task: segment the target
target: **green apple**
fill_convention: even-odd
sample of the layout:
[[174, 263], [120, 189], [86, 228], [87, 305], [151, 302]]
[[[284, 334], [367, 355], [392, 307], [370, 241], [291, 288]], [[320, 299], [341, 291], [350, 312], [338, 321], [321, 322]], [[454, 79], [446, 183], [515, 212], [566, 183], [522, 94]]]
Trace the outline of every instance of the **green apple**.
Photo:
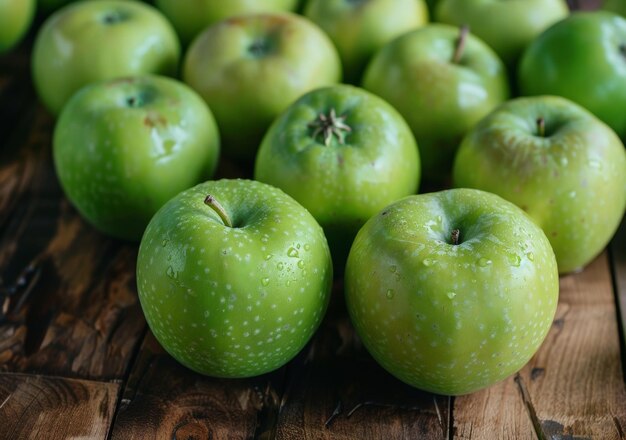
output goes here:
[[578, 12], [548, 29], [529, 45], [520, 62], [518, 77], [520, 89], [523, 95], [559, 95], [574, 101], [593, 113], [615, 130], [620, 137], [626, 138], [626, 19], [607, 11]]
[[224, 140], [224, 152], [234, 157], [252, 160], [263, 136], [272, 121], [296, 99], [311, 89], [340, 82], [341, 68], [338, 54], [328, 37], [313, 23], [304, 18], [285, 13], [281, 14], [258, 14], [229, 19], [211, 26], [200, 35], [189, 48], [184, 63], [184, 80], [201, 94], [214, 112]]
[[156, 9], [143, 3], [119, 0], [93, 0], [71, 4], [61, 9], [47, 19], [37, 36], [32, 59], [33, 79], [41, 100], [53, 114], [58, 114], [69, 98], [80, 88], [90, 83], [123, 76], [146, 74], [160, 74], [172, 76], [177, 72], [180, 48], [174, 29]]
[[375, 56], [366, 70], [363, 84], [366, 89], [377, 94], [394, 106], [406, 119], [414, 134], [420, 149], [423, 176], [431, 180], [443, 180], [449, 175], [455, 151], [466, 132], [483, 117], [510, 95], [504, 66], [495, 53], [482, 41], [463, 30], [447, 25], [431, 24], [401, 36], [382, 48]]
[[55, 128], [53, 144], [54, 160], [58, 177], [68, 198], [85, 218], [99, 230], [116, 237], [138, 241], [150, 219], [163, 204], [180, 192], [210, 177], [216, 167], [219, 148], [219, 136], [213, 116], [202, 99], [184, 84], [164, 77], [145, 76], [111, 80], [87, 86], [72, 97], [63, 111]]
[[349, 82], [358, 82], [368, 62], [377, 51], [390, 41], [400, 35], [428, 23], [428, 10], [424, 0], [358, 0], [354, 1], [338, 0], [309, 0], [303, 13], [322, 28], [330, 37], [335, 44], [341, 57], [345, 79]]
[[166, 204], [152, 219], [141, 242], [137, 265], [137, 282], [140, 301], [149, 326], [161, 345], [178, 361], [197, 372], [218, 377], [246, 377], [258, 375], [277, 369], [294, 357], [310, 339], [322, 320], [330, 297], [332, 278], [332, 266], [328, 246], [322, 230], [311, 215], [299, 204], [280, 190], [262, 183], [246, 180], [221, 180], [206, 182], [183, 192]]
[[482, 121], [467, 136], [459, 149], [454, 168], [454, 182], [456, 186], [476, 188], [495, 193], [523, 208], [544, 230], [555, 252], [560, 272], [565, 273], [582, 268], [603, 250], [619, 226], [626, 204], [626, 153], [617, 135], [605, 124], [579, 106], [563, 98], [545, 97], [519, 98], [503, 105]]
[[32, 22], [36, 5], [35, 0], [0, 0], [0, 54], [9, 50], [17, 44], [28, 30]]
[[485, 41], [509, 67], [514, 67], [526, 46], [547, 28], [556, 22], [564, 18], [570, 13], [565, 0], [440, 0], [436, 9], [436, 20], [442, 22], [457, 25], [468, 25], [473, 33]]
[[172, 22], [184, 44], [190, 43], [192, 39], [208, 26], [225, 19], [240, 15], [268, 12], [283, 12], [294, 11], [298, 4], [298, 0], [211, 0], [156, 0], [155, 4]]
[[396, 110], [383, 100], [361, 89], [344, 84], [312, 91], [299, 99], [277, 118], [263, 140], [256, 159], [255, 179], [279, 187], [307, 208], [324, 229], [333, 253], [333, 260], [339, 268], [343, 267], [352, 241], [366, 220], [393, 201], [416, 192], [419, 184], [420, 168], [418, 149], [409, 127]]
[[392, 204], [367, 222], [357, 235], [348, 259], [345, 279], [347, 308], [356, 330], [365, 346], [377, 361], [394, 376], [415, 387], [440, 394], [456, 395], [470, 393], [501, 380], [521, 369], [537, 350], [550, 329], [558, 301], [559, 281], [554, 254], [542, 230], [520, 209], [496, 195], [472, 189], [456, 189], [442, 192], [411, 196]]
[[604, 0], [602, 5], [602, 9], [603, 9], [617, 13], [623, 16], [626, 16], [626, 1], [622, 0]]

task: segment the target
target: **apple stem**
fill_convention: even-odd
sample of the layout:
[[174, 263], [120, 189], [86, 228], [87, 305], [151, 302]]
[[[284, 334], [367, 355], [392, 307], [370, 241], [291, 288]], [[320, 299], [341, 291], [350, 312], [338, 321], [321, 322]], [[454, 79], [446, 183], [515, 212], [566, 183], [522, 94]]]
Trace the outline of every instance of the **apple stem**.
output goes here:
[[460, 230], [458, 229], [454, 229], [451, 233], [451, 243], [454, 245], [458, 245], [459, 243], [460, 234]]
[[320, 135], [322, 135], [323, 141], [325, 146], [329, 146], [334, 135], [336, 136], [340, 144], [345, 144], [345, 135], [353, 130], [345, 123], [346, 115], [337, 116], [335, 109], [331, 108], [329, 114], [320, 113], [314, 121], [309, 124], [309, 128], [313, 128], [312, 138], [315, 139]]
[[545, 119], [542, 117], [540, 117], [536, 119], [538, 133], [540, 137], [545, 137]]
[[233, 226], [231, 220], [222, 205], [211, 195], [207, 195], [204, 201], [204, 203], [213, 209], [218, 215], [223, 222], [226, 227], [232, 228]]
[[460, 29], [459, 37], [458, 37], [452, 61], [457, 65], [460, 61], [462, 56], [465, 48], [467, 37], [469, 33], [470, 29], [468, 25], [463, 25]]

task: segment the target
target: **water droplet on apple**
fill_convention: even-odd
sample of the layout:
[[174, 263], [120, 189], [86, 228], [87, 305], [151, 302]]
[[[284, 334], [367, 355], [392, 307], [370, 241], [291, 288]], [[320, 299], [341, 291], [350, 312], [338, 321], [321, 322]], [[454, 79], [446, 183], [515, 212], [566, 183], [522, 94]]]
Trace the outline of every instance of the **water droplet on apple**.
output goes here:
[[177, 279], [178, 277], [178, 273], [174, 270], [172, 266], [168, 266], [167, 271], [166, 269], [166, 274], [169, 278], [173, 279]]
[[289, 287], [291, 285], [291, 281], [289, 280], [286, 281], [286, 286]]
[[277, 265], [277, 269], [279, 270], [283, 270], [284, 268], [284, 264], [281, 262], [280, 261]]
[[261, 282], [263, 286], [267, 286], [269, 284], [270, 280], [268, 277], [261, 279]]
[[301, 269], [303, 269], [305, 267], [305, 263], [304, 260], [299, 260], [297, 264], [297, 266]]
[[590, 159], [589, 161], [589, 165], [591, 168], [600, 169], [602, 168], [602, 162], [596, 159]]
[[447, 296], [450, 299], [454, 299], [456, 297], [456, 293], [454, 292], [449, 292], [448, 291]]
[[273, 255], [271, 254], [269, 254], [265, 256], [265, 260], [268, 261], [272, 259], [273, 257]]
[[480, 258], [478, 261], [478, 265], [481, 267], [486, 267], [492, 264], [492, 261], [488, 259], [484, 258]]
[[437, 216], [436, 219], [438, 223], [441, 223], [442, 221], [442, 216]]
[[299, 244], [296, 244], [296, 248], [299, 249], [301, 248], [301, 244], [297, 243]]
[[167, 246], [168, 242], [167, 238], [166, 240], [165, 238], [162, 242], [162, 246], [165, 247]]
[[292, 247], [290, 248], [289, 249], [287, 255], [292, 258], [296, 258], [300, 255], [299, 254], [296, 248]]
[[513, 253], [508, 255], [508, 259], [510, 264], [515, 267], [519, 267], [521, 263], [521, 257], [518, 255]]
[[393, 289], [388, 289], [386, 293], [386, 297], [389, 299], [392, 299], [394, 297], [395, 293]]
[[530, 252], [526, 254], [528, 259], [531, 261], [534, 261], [534, 254], [531, 252]]
[[428, 267], [433, 265], [435, 262], [435, 260], [429, 259], [427, 258], [422, 261], [423, 265]]
[[397, 266], [393, 265], [391, 267], [390, 265], [389, 271], [392, 273], [396, 273], [397, 271]]
[[304, 246], [304, 250], [307, 251], [311, 250], [310, 249], [310, 245], [309, 244], [305, 244]]

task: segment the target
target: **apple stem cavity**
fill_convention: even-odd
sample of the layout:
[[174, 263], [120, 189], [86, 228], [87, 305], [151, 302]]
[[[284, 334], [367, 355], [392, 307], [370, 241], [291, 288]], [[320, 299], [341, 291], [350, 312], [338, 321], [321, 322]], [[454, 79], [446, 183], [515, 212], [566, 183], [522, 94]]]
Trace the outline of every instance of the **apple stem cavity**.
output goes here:
[[451, 244], [456, 246], [457, 245], [459, 244], [460, 234], [460, 230], [458, 229], [453, 229], [451, 233]]
[[344, 144], [347, 133], [353, 130], [345, 122], [346, 115], [337, 116], [335, 109], [333, 107], [328, 114], [320, 113], [314, 121], [309, 124], [309, 128], [313, 129], [312, 138], [316, 139], [321, 135], [325, 146], [329, 146], [334, 135], [340, 144]]
[[204, 203], [215, 211], [223, 222], [226, 227], [232, 228], [233, 226], [231, 220], [222, 205], [211, 195], [207, 195], [204, 201]]
[[537, 129], [539, 137], [545, 137], [546, 132], [545, 127], [545, 120], [543, 117], [539, 117], [536, 121], [537, 125]]
[[459, 64], [464, 52], [467, 39], [470, 29], [468, 25], [463, 25], [460, 29], [459, 37], [458, 37], [454, 53], [452, 60], [454, 64]]

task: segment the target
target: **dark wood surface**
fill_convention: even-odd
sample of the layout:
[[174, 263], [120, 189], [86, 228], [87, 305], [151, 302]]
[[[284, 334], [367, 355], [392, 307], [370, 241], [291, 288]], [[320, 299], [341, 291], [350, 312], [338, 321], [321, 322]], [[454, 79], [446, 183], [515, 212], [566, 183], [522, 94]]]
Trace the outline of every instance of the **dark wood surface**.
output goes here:
[[[485, 390], [457, 398], [433, 395], [405, 386], [378, 367], [356, 339], [343, 304], [341, 282], [336, 282], [330, 309], [318, 333], [298, 357], [277, 372], [248, 380], [223, 380], [204, 377], [187, 370], [165, 354], [147, 328], [137, 298], [134, 275], [137, 246], [109, 239], [85, 224], [63, 196], [52, 168], [50, 144], [54, 121], [38, 104], [29, 77], [29, 40], [13, 53], [0, 58], [0, 439], [55, 439], [78, 438], [113, 439], [249, 439], [418, 439], [626, 439], [626, 400], [623, 321], [626, 315], [626, 223], [606, 251], [582, 272], [562, 277], [559, 305], [552, 329], [538, 353], [518, 374]], [[235, 166], [223, 164], [220, 173], [229, 177], [241, 173]]]

